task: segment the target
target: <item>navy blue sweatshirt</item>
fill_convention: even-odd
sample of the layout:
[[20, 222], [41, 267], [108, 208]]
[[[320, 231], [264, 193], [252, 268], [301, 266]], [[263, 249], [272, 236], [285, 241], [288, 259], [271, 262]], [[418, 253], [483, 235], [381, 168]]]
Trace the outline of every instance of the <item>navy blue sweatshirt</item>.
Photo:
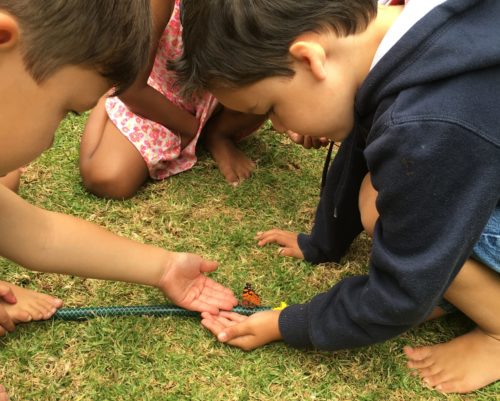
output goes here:
[[360, 182], [368, 171], [378, 195], [376, 205], [380, 215], [375, 227], [368, 275], [347, 278], [305, 304], [288, 306], [280, 315], [279, 326], [285, 342], [292, 346], [334, 350], [368, 345], [394, 337], [423, 321], [440, 301], [447, 288], [467, 259], [500, 198], [500, 0], [449, 0], [436, 8], [415, 24], [374, 67], [365, 80], [356, 97], [354, 129], [342, 145], [329, 170], [311, 234], [299, 236], [299, 245], [307, 261], [316, 263], [339, 260], [362, 228], [357, 207]]

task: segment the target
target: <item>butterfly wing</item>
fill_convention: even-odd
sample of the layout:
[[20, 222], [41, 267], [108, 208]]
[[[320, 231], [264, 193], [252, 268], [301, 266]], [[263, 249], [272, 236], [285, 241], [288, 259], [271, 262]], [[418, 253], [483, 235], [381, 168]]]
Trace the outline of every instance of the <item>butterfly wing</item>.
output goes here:
[[261, 300], [259, 296], [252, 287], [251, 283], [246, 283], [246, 284], [243, 290], [242, 297], [242, 306], [243, 306], [247, 308], [253, 308], [257, 307], [261, 305]]

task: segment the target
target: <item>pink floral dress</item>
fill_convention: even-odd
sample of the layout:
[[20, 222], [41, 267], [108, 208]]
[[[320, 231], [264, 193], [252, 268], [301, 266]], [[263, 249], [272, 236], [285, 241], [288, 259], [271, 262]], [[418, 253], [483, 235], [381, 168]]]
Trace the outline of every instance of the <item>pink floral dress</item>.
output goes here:
[[176, 58], [181, 55], [182, 49], [180, 14], [179, 4], [181, 0], [176, 0], [172, 16], [161, 37], [151, 74], [148, 80], [148, 84], [165, 96], [172, 103], [196, 116], [199, 123], [198, 132], [190, 143], [181, 151], [180, 140], [179, 136], [160, 124], [132, 113], [124, 103], [117, 97], [111, 97], [106, 100], [106, 109], [110, 119], [121, 132], [127, 137], [140, 153], [146, 162], [151, 178], [156, 179], [163, 179], [191, 168], [196, 163], [195, 147], [202, 129], [211, 115], [217, 103], [213, 96], [207, 93], [187, 100], [183, 98], [174, 90], [175, 74], [167, 70], [167, 61]]

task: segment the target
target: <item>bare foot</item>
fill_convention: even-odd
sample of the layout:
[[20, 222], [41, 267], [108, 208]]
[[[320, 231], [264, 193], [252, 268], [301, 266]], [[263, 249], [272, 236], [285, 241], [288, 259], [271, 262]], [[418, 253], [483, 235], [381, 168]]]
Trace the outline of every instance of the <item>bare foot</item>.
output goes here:
[[19, 323], [40, 320], [46, 320], [50, 318], [63, 303], [61, 300], [48, 295], [25, 289], [4, 281], [0, 281], [1, 284], [10, 287], [18, 301], [14, 304], [0, 301], [1, 304], [15, 323]]
[[9, 399], [9, 397], [4, 386], [2, 385], [0, 385], [0, 401], [8, 401]]
[[423, 380], [428, 385], [443, 393], [467, 393], [481, 388], [500, 379], [500, 338], [489, 335], [478, 328], [468, 333], [443, 344], [416, 348], [405, 347], [404, 351], [409, 360], [408, 367], [416, 369]]
[[250, 177], [251, 173], [255, 168], [255, 163], [242, 152], [236, 146], [232, 139], [226, 137], [218, 136], [216, 140], [207, 141], [206, 145], [212, 156], [218, 165], [219, 169], [229, 183], [233, 185], [237, 185], [241, 182]]

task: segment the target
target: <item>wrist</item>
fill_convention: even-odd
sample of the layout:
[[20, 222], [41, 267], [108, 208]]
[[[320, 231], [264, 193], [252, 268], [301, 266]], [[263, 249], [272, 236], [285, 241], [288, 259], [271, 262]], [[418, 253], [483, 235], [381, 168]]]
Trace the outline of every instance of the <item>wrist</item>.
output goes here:
[[153, 281], [151, 285], [162, 290], [162, 292], [169, 280], [169, 273], [175, 263], [179, 254], [169, 251], [163, 250], [163, 255], [152, 277]]
[[271, 338], [269, 339], [272, 341], [279, 341], [283, 339], [281, 332], [279, 328], [279, 316], [280, 318], [281, 311], [277, 311], [274, 310], [270, 311], [271, 317], [271, 322], [270, 327], [271, 329], [269, 333]]

